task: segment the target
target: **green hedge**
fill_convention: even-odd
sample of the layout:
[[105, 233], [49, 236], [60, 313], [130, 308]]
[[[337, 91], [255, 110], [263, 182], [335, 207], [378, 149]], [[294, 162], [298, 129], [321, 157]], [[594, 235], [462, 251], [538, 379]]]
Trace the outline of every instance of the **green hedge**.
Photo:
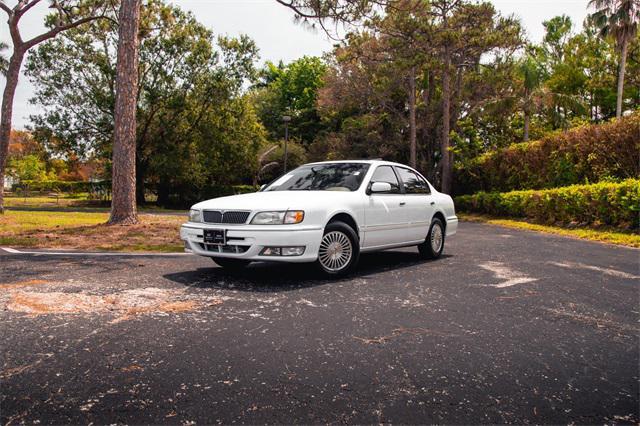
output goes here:
[[521, 143], [483, 155], [465, 164], [457, 164], [454, 176], [455, 194], [471, 194], [479, 191], [500, 192], [524, 189], [537, 189], [552, 188], [570, 185], [598, 182], [605, 178], [621, 180], [640, 176], [640, 111], [630, 116], [604, 124], [584, 126], [565, 132], [555, 133], [535, 142]]
[[482, 192], [472, 195], [463, 195], [455, 198], [456, 208], [460, 211], [512, 217], [524, 217], [546, 223], [568, 223], [575, 222], [587, 225], [609, 225], [621, 228], [639, 229], [640, 211], [640, 179], [629, 179], [619, 183], [604, 182], [588, 185], [575, 185], [546, 190], [529, 190], [500, 193], [494, 192], [490, 193]]
[[216, 184], [203, 187], [186, 186], [180, 186], [167, 188], [157, 187], [149, 187], [150, 191], [158, 194], [157, 205], [167, 208], [188, 208], [192, 205], [198, 202], [209, 199], [238, 194], [248, 193], [257, 191], [259, 187], [251, 185], [223, 185]]
[[109, 181], [96, 182], [76, 181], [42, 181], [24, 180], [17, 184], [13, 185], [12, 191], [47, 192], [54, 192], [73, 193], [90, 192], [100, 190], [111, 189], [111, 182]]

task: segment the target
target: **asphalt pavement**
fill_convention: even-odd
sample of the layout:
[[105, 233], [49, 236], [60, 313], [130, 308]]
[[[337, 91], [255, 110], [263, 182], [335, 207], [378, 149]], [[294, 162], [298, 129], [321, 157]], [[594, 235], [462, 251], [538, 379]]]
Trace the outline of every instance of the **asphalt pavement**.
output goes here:
[[226, 272], [208, 259], [194, 256], [119, 256], [0, 253], [0, 423], [76, 424], [355, 423], [522, 423], [639, 423], [640, 250], [474, 223], [461, 223], [458, 235], [446, 241], [445, 254], [439, 261], [421, 261], [413, 248], [363, 255], [357, 274], [337, 281], [324, 280], [310, 265], [253, 264], [241, 273]]

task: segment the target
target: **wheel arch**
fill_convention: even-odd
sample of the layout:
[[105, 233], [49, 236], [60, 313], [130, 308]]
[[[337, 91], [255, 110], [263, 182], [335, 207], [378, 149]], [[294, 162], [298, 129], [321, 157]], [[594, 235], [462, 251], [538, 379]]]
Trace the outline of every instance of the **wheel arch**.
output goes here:
[[446, 218], [443, 212], [439, 210], [437, 210], [434, 214], [432, 218], [439, 218], [441, 221], [443, 225], [445, 231], [446, 231], [447, 223]]
[[350, 226], [354, 231], [360, 240], [360, 235], [359, 228], [357, 222], [353, 216], [349, 213], [345, 212], [336, 212], [331, 215], [329, 220], [325, 224], [325, 228], [330, 223], [338, 221], [343, 222]]

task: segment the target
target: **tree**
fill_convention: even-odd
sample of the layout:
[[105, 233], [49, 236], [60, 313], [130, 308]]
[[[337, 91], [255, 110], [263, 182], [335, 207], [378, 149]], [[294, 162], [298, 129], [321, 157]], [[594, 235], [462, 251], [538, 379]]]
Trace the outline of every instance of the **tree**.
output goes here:
[[[114, 179], [113, 192], [114, 205], [117, 199], [118, 208], [113, 208], [109, 223], [131, 224], [136, 221], [135, 189], [135, 163], [130, 160], [135, 157], [135, 133], [131, 130], [136, 128], [135, 103], [131, 96], [135, 97], [136, 83], [133, 79], [137, 50], [137, 35], [140, 0], [122, 0], [119, 15], [121, 30], [118, 43], [118, 69], [116, 97], [121, 105], [116, 108], [114, 148], [114, 170], [118, 169], [118, 179]], [[386, 0], [274, 0], [278, 3], [294, 11], [298, 20], [304, 22], [313, 22], [330, 34], [331, 30], [327, 25], [333, 22], [352, 22], [361, 18], [375, 6], [386, 3]]]
[[254, 88], [253, 96], [257, 111], [272, 140], [279, 140], [284, 135], [284, 129], [282, 117], [286, 115], [292, 116], [292, 120], [289, 125], [290, 134], [299, 138], [304, 145], [309, 145], [317, 133], [321, 131], [320, 121], [316, 105], [318, 90], [322, 87], [324, 75], [327, 67], [321, 58], [304, 56], [288, 64], [280, 63], [276, 65], [268, 61], [258, 73], [258, 81]]
[[522, 107], [524, 118], [523, 141], [529, 141], [529, 136], [530, 124], [533, 105], [536, 94], [543, 82], [543, 72], [541, 69], [539, 64], [532, 55], [527, 54], [520, 62], [519, 66], [519, 70], [522, 80], [523, 95], [522, 98]]
[[46, 22], [47, 30], [40, 34], [26, 41], [22, 39], [21, 30], [19, 24], [22, 16], [43, 0], [18, 0], [17, 4], [12, 8], [7, 5], [4, 0], [0, 0], [0, 8], [7, 14], [9, 31], [13, 45], [12, 52], [6, 68], [6, 83], [3, 94], [1, 110], [0, 127], [0, 214], [4, 212], [4, 178], [12, 121], [13, 102], [19, 78], [20, 70], [27, 51], [36, 45], [53, 37], [62, 32], [103, 17], [111, 4], [106, 0], [50, 0], [50, 8], [55, 11], [47, 17]]
[[640, 20], [640, 3], [636, 0], [590, 0], [589, 5], [597, 10], [590, 17], [593, 21], [600, 29], [600, 33], [602, 37], [607, 37], [611, 36], [615, 39], [620, 52], [617, 88], [616, 117], [621, 117], [623, 105], [625, 72], [628, 53], [629, 45], [638, 32], [638, 24]]
[[136, 104], [138, 93], [138, 35], [140, 16], [140, 0], [121, 0], [119, 15], [119, 40], [117, 52], [116, 81], [116, 90], [114, 116], [114, 137], [112, 163], [112, 199], [110, 216], [108, 224], [137, 224], [136, 189]]
[[[220, 37], [216, 40], [208, 29], [196, 21], [194, 16], [159, 0], [151, 0], [141, 10], [139, 37], [139, 65], [137, 70], [139, 85], [136, 102], [136, 192], [137, 204], [145, 202], [145, 192], [162, 192], [161, 203], [177, 205], [199, 196], [210, 196], [214, 186], [239, 183], [253, 174], [252, 161], [246, 161], [242, 157], [252, 158], [264, 141], [263, 130], [248, 99], [242, 94], [242, 88], [255, 73], [254, 65], [257, 60], [257, 49], [253, 41], [244, 36], [237, 38]], [[62, 36], [44, 43], [34, 50], [26, 64], [26, 73], [35, 87], [35, 97], [30, 101], [37, 105], [38, 114], [31, 116], [36, 137], [52, 152], [61, 157], [77, 156], [84, 160], [94, 157], [108, 162], [112, 155], [116, 68], [114, 59], [118, 41], [117, 26], [111, 19], [93, 23], [82, 29], [68, 31]]]

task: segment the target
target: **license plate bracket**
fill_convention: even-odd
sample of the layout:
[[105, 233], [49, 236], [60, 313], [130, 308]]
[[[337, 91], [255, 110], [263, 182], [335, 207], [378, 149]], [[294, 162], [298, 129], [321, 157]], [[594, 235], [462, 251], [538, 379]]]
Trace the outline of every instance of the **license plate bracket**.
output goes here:
[[218, 245], [226, 245], [226, 230], [216, 229], [205, 229], [203, 236], [203, 240], [205, 244]]

